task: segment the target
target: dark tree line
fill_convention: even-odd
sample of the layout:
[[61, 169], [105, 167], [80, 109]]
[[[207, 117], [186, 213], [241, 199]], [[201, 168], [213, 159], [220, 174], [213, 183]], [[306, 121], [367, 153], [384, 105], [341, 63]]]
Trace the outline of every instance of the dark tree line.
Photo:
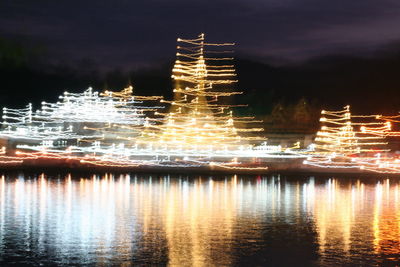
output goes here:
[[316, 106], [309, 103], [305, 98], [301, 98], [297, 103], [293, 104], [287, 104], [280, 102], [274, 105], [272, 109], [271, 113], [264, 116], [264, 120], [266, 125], [266, 131], [271, 132], [280, 132], [303, 133], [314, 132], [318, 129], [319, 125], [319, 119], [320, 109]]

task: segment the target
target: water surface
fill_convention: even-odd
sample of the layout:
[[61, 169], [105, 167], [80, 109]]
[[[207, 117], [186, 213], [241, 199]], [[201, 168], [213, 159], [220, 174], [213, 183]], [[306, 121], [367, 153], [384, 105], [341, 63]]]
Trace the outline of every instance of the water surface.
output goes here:
[[166, 175], [77, 175], [11, 174], [0, 176], [0, 265], [75, 265], [79, 264], [104, 266], [125, 264], [131, 265], [212, 266], [322, 266], [382, 264], [394, 264], [400, 260], [400, 228], [399, 181], [382, 177], [366, 178], [259, 176], [223, 176], [219, 177]]

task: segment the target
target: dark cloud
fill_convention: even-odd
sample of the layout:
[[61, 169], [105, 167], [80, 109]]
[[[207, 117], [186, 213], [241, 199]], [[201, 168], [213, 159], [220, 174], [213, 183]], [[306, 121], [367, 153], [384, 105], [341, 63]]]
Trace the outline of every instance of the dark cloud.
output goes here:
[[304, 59], [321, 54], [371, 50], [384, 44], [400, 39], [398, 27], [400, 23], [400, 2], [395, 0], [332, 1], [320, 0], [225, 0], [217, 1], [155, 0], [88, 0], [84, 1], [66, 0], [51, 1], [47, 0], [3, 0], [0, 4], [0, 34], [45, 45], [48, 49], [49, 60], [75, 62], [85, 58], [92, 59], [109, 68], [142, 66], [173, 57], [176, 37], [181, 36], [189, 37], [205, 31], [210, 39], [218, 41], [236, 41], [238, 53], [261, 57], [273, 56], [293, 60]]

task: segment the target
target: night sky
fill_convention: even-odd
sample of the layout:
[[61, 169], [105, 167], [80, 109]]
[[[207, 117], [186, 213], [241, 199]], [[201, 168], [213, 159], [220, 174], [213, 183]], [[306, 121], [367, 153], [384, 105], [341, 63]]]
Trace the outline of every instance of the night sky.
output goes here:
[[174, 57], [177, 37], [189, 38], [205, 31], [210, 41], [233, 41], [237, 43], [236, 51], [239, 56], [279, 62], [302, 61], [313, 57], [331, 54], [365, 54], [400, 40], [400, 0], [364, 0], [360, 1], [338, 0], [333, 1], [317, 0], [238, 0], [206, 1], [165, 0], [161, 1], [113, 0], [87, 0], [83, 1], [65, 0], [1, 0], [0, 5], [0, 37], [16, 40], [30, 46], [40, 46], [44, 48], [47, 61], [55, 63], [76, 64], [90, 60], [103, 69], [126, 68], [134, 69], [153, 65]]

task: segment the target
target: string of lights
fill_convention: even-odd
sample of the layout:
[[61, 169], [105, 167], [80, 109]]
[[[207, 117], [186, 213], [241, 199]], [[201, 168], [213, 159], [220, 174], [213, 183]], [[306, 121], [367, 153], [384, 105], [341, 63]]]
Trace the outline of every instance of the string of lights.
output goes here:
[[349, 105], [338, 111], [322, 110], [320, 120], [322, 127], [317, 133], [314, 143], [302, 150], [299, 142], [290, 147], [282, 147], [278, 145], [270, 145], [262, 135], [264, 128], [256, 126], [263, 123], [251, 116], [235, 116], [236, 109], [245, 105], [233, 105], [229, 98], [244, 93], [235, 90], [237, 78], [231, 54], [233, 43], [207, 43], [204, 34], [200, 34], [196, 39], [178, 39], [176, 58], [171, 77], [175, 83], [173, 90], [174, 96], [173, 100], [166, 100], [159, 96], [134, 96], [132, 86], [116, 91], [107, 90], [101, 93], [88, 89], [82, 93], [65, 92], [56, 103], [42, 102], [40, 109], [34, 111], [31, 104], [19, 109], [4, 108], [0, 139], [7, 140], [7, 145], [0, 152], [0, 164], [15, 165], [40, 161], [53, 161], [91, 166], [123, 168], [150, 168], [154, 167], [175, 168], [203, 168], [227, 170], [267, 170], [271, 160], [279, 160], [304, 159], [304, 166], [322, 168], [391, 173], [400, 173], [400, 159], [389, 153], [387, 137], [400, 136], [400, 132], [392, 131], [392, 124], [399, 122], [400, 116], [366, 115], [352, 115]]

